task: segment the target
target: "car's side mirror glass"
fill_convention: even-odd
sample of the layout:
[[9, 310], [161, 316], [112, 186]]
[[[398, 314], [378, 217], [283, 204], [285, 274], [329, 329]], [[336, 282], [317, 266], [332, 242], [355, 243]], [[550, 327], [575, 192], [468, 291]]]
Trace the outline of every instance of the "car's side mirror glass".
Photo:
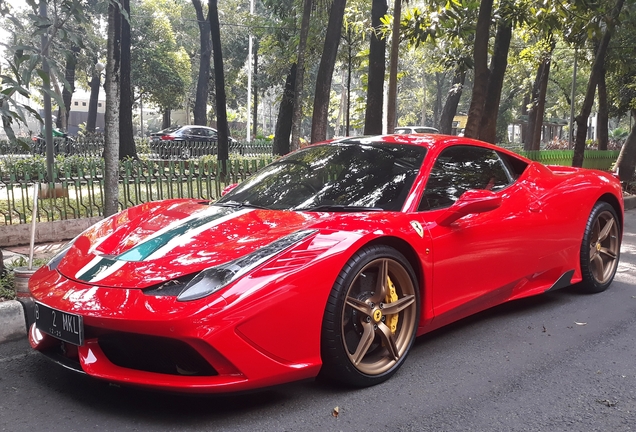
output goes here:
[[448, 226], [459, 219], [470, 214], [476, 214], [491, 211], [501, 206], [502, 198], [494, 192], [487, 190], [468, 190], [450, 207], [437, 219], [437, 224], [443, 226]]

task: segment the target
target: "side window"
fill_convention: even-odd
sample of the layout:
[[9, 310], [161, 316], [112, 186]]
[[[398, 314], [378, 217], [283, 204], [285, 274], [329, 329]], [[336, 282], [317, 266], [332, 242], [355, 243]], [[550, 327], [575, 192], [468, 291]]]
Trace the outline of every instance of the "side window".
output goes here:
[[489, 149], [471, 146], [464, 146], [460, 145], [447, 148], [440, 154], [431, 171], [418, 210], [423, 211], [437, 209], [451, 206], [466, 191], [472, 189], [483, 189], [497, 191], [506, 187], [512, 182], [500, 158], [496, 152]]

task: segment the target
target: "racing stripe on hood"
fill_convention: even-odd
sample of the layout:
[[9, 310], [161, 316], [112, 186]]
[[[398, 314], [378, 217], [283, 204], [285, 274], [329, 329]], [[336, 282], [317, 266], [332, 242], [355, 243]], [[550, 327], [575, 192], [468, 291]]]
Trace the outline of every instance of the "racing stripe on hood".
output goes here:
[[202, 232], [215, 226], [239, 217], [252, 211], [255, 209], [242, 209], [238, 210], [233, 208], [211, 206], [209, 210], [197, 215], [178, 221], [160, 230], [129, 250], [117, 256], [96, 256], [76, 273], [75, 277], [79, 280], [93, 283], [103, 279], [117, 271], [128, 262], [137, 262], [156, 259], [161, 257], [176, 247], [186, 243]]

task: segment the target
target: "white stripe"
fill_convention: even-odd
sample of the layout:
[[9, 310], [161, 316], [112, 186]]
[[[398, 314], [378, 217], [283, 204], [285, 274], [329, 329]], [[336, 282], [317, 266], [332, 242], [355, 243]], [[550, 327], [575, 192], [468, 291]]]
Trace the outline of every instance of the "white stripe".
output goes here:
[[82, 279], [81, 278], [84, 274], [90, 270], [102, 260], [102, 257], [98, 256], [95, 256], [92, 260], [76, 273], [75, 277], [78, 279]]
[[104, 270], [99, 272], [91, 279], [90, 280], [91, 283], [99, 281], [109, 276], [123, 267], [127, 262], [128, 261], [116, 261], [116, 262]]

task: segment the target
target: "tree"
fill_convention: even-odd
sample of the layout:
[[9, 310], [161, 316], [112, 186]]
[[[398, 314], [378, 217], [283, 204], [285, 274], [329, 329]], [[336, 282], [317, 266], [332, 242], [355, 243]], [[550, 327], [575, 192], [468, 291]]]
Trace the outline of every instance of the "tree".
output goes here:
[[318, 71], [315, 93], [312, 119], [311, 142], [324, 141], [327, 137], [329, 99], [332, 81], [332, 77], [335, 66], [341, 36], [346, 0], [334, 0], [331, 6], [323, 51]]
[[133, 116], [132, 112], [134, 101], [131, 79], [131, 38], [130, 15], [130, 0], [121, 0], [122, 16], [119, 29], [120, 35], [120, 108], [119, 135], [119, 153], [118, 155], [120, 159], [133, 158], [137, 158], [136, 148], [133, 133]]
[[486, 99], [488, 90], [488, 84], [490, 73], [487, 65], [489, 33], [493, 3], [493, 0], [482, 0], [480, 3], [479, 13], [475, 32], [474, 53], [473, 59], [474, 65], [474, 75], [472, 97], [465, 130], [464, 134], [468, 137], [478, 138]]
[[386, 13], [388, 9], [386, 0], [372, 0], [371, 20], [371, 24], [373, 28], [373, 33], [370, 38], [369, 63], [367, 90], [367, 102], [365, 114], [364, 135], [376, 135], [382, 133], [383, 116], [382, 118], [385, 65], [386, 39], [382, 36], [381, 29], [382, 24], [381, 19]]
[[110, 1], [108, 9], [107, 54], [105, 88], [106, 100], [104, 158], [105, 167], [104, 178], [104, 216], [110, 216], [118, 212], [119, 146], [119, 126], [121, 67], [121, 52], [119, 40], [122, 16], [118, 2]]
[[296, 75], [293, 110], [291, 141], [291, 150], [297, 150], [300, 146], [300, 133], [302, 117], [302, 102], [305, 66], [305, 53], [306, 49], [310, 23], [309, 21], [313, 4], [313, 0], [304, 0], [303, 7], [303, 13], [301, 22], [300, 35], [298, 49], [298, 54], [296, 64]]
[[194, 116], [194, 124], [199, 125], [207, 125], [207, 106], [209, 86], [210, 68], [210, 61], [212, 52], [211, 41], [210, 16], [204, 17], [201, 0], [191, 0], [195, 9], [200, 35], [200, 49], [199, 70], [197, 83], [195, 103], [193, 112]]
[[397, 125], [397, 76], [400, 36], [400, 30], [401, 14], [402, 0], [395, 0], [394, 5], [390, 59], [388, 96], [387, 115], [387, 133], [393, 133], [395, 128]]
[[219, 21], [217, 0], [209, 0], [209, 11], [208, 15], [210, 19], [211, 37], [213, 51], [213, 55], [215, 79], [217, 118], [218, 148], [218, 159], [222, 165], [222, 175], [225, 176], [227, 172], [227, 160], [229, 159], [228, 142], [229, 131], [226, 106], [225, 83]]
[[587, 134], [587, 122], [593, 106], [595, 90], [602, 73], [610, 40], [625, 0], [617, 0], [617, 1], [606, 22], [607, 27], [599, 44], [588, 83], [585, 99], [581, 108], [580, 114], [576, 116], [577, 131], [572, 165], [578, 167], [582, 167], [584, 158], [585, 142]]
[[294, 98], [294, 94], [296, 75], [296, 64], [294, 63], [291, 67], [286, 79], [283, 96], [279, 106], [279, 110], [278, 119], [276, 123], [273, 145], [273, 153], [276, 155], [284, 155], [290, 152], [290, 143], [289, 139], [292, 127], [292, 121]]
[[131, 76], [132, 86], [150, 103], [156, 104], [164, 113], [164, 127], [170, 126], [170, 111], [182, 107], [191, 78], [191, 65], [189, 56], [185, 49], [177, 44], [176, 35], [168, 14], [162, 7], [166, 6], [155, 2], [144, 2], [134, 10], [133, 17], [131, 58], [132, 64]]

